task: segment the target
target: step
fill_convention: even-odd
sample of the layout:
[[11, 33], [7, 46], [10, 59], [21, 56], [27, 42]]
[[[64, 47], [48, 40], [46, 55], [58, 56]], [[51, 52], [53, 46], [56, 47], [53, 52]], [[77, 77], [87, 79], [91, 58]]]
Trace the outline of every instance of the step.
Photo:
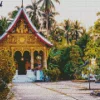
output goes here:
[[[18, 75], [18, 71], [16, 69], [16, 73], [13, 79], [13, 82], [32, 82], [39, 81], [43, 81], [43, 72], [39, 70], [32, 72], [34, 71], [28, 70], [27, 69], [27, 74], [25, 75]], [[36, 76], [35, 74], [36, 72]]]

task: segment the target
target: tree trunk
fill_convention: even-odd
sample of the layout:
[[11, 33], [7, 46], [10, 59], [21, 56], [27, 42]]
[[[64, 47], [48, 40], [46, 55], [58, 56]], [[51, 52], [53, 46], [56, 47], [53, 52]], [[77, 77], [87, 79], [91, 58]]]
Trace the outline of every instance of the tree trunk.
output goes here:
[[67, 32], [66, 33], [67, 42], [69, 45], [69, 36]]
[[46, 15], [46, 24], [47, 36], [48, 38], [50, 36], [49, 31], [49, 27], [48, 16], [48, 12]]

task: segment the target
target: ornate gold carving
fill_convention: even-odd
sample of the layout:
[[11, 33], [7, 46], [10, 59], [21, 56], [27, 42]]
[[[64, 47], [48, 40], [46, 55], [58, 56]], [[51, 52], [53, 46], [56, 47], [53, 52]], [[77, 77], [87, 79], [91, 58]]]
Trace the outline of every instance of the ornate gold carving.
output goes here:
[[24, 37], [20, 37], [20, 43], [24, 43], [25, 42], [25, 38]]
[[27, 43], [31, 44], [35, 44], [35, 42], [36, 42], [33, 34], [32, 34], [28, 36], [27, 37]]
[[23, 19], [21, 19], [20, 23], [19, 21], [19, 25], [16, 29], [16, 32], [19, 33], [27, 33], [28, 32], [28, 28], [27, 28]]
[[17, 42], [17, 38], [15, 36], [11, 35], [10, 36], [6, 38], [8, 39], [4, 41], [7, 41], [7, 43], [14, 44], [18, 43]]

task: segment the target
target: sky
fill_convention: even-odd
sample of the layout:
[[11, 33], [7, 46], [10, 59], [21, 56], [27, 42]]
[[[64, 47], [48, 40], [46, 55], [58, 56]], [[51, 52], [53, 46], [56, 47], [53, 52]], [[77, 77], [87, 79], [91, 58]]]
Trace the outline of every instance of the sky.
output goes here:
[[[78, 20], [83, 24], [81, 25], [87, 28], [87, 29], [91, 26], [93, 25], [97, 18], [96, 13], [100, 11], [100, 0], [59, 0], [60, 2], [60, 4], [54, 3], [56, 8], [56, 11], [59, 12], [59, 15], [55, 17], [58, 23], [63, 22], [63, 20], [68, 19], [72, 20], [73, 21]], [[0, 0], [0, 2], [3, 1], [3, 7], [0, 7], [0, 16], [6, 16], [7, 18], [7, 14], [15, 9], [15, 6], [20, 6], [21, 4], [22, 0], [6, 0]], [[31, 0], [24, 0], [23, 1], [24, 1], [24, 8], [27, 5], [31, 4]]]

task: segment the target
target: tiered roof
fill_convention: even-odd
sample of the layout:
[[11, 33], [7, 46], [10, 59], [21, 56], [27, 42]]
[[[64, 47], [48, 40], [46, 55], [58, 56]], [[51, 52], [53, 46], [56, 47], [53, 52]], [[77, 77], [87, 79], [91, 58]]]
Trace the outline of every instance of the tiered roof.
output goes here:
[[33, 34], [35, 34], [37, 37], [38, 38], [44, 43], [49, 46], [53, 46], [53, 44], [40, 34], [36, 28], [31, 21], [26, 12], [24, 8], [20, 8], [20, 9], [17, 14], [14, 20], [10, 26], [8, 28], [3, 34], [0, 38], [0, 41], [4, 39], [8, 34], [8, 33], [12, 32], [12, 31], [16, 25], [18, 21], [19, 21], [21, 16], [22, 16], [23, 14], [25, 19], [28, 24], [28, 25], [30, 28]]

